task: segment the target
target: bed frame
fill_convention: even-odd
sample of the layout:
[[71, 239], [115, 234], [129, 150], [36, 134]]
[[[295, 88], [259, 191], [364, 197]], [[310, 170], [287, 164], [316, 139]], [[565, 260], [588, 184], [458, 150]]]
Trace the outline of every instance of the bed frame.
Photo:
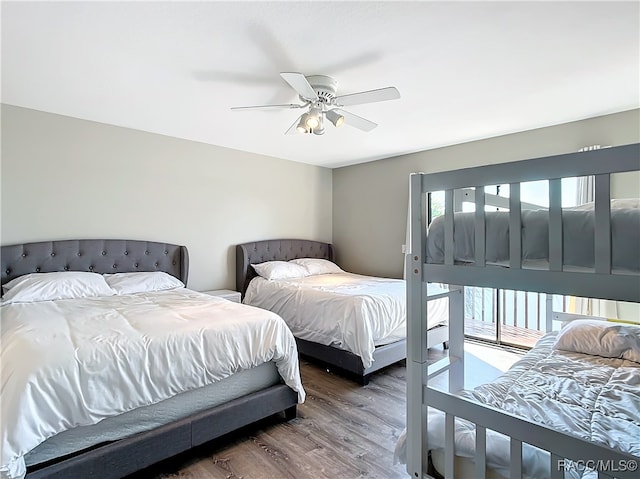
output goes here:
[[[250, 281], [257, 275], [251, 265], [269, 261], [279, 260], [286, 261], [299, 258], [317, 258], [335, 261], [335, 254], [332, 244], [317, 241], [293, 239], [283, 240], [265, 240], [236, 245], [236, 287], [243, 299]], [[334, 367], [364, 385], [368, 384], [371, 374], [383, 368], [406, 358], [406, 339], [385, 345], [376, 347], [373, 355], [374, 361], [370, 367], [364, 368], [360, 357], [348, 351], [325, 345], [296, 338], [298, 349], [300, 354]]]
[[[274, 414], [283, 413], [286, 419], [293, 419], [297, 413], [297, 393], [284, 384], [278, 384], [149, 431], [116, 441], [104, 444], [28, 469], [26, 479], [83, 479], [87, 477], [102, 479], [118, 479], [158, 462]], [[176, 277], [186, 284], [188, 276], [188, 252], [185, 246], [137, 240], [86, 239], [40, 242], [1, 246], [1, 284], [5, 283], [16, 277], [33, 272], [82, 271], [106, 273], [145, 271], [164, 271]]]
[[[560, 464], [565, 458], [577, 461], [600, 459], [598, 478], [609, 477], [604, 468], [613, 464], [638, 464], [640, 459], [528, 421], [452, 394], [464, 387], [464, 336], [463, 285], [499, 288], [635, 302], [640, 302], [640, 274], [616, 274], [611, 269], [610, 174], [640, 170], [640, 144], [631, 145], [432, 174], [412, 174], [410, 181], [411, 234], [410, 253], [406, 254], [408, 317], [407, 400], [407, 472], [413, 478], [430, 477], [427, 461], [427, 407], [445, 412], [445, 478], [454, 478], [454, 421], [457, 416], [476, 424], [475, 478], [485, 478], [486, 450], [486, 428], [492, 429], [511, 438], [511, 478], [521, 478], [522, 444], [527, 443], [551, 452], [551, 478], [564, 477]], [[509, 215], [510, 231], [521, 231], [521, 215], [520, 182], [549, 180], [549, 270], [522, 269], [521, 234], [509, 235], [510, 254], [509, 267], [490, 266], [485, 263], [485, 185], [510, 184]], [[561, 178], [595, 175], [595, 267], [593, 272], [563, 272]], [[450, 350], [448, 358], [428, 366], [425, 332], [427, 309], [426, 281], [452, 284], [450, 300]], [[475, 187], [475, 263], [471, 265], [456, 264], [453, 259], [454, 191]], [[444, 264], [426, 263], [429, 193], [445, 190], [445, 245]], [[430, 379], [448, 371], [449, 392], [430, 387]], [[614, 472], [617, 478], [637, 477], [636, 469]], [[547, 315], [547, 330], [551, 330], [552, 317]]]

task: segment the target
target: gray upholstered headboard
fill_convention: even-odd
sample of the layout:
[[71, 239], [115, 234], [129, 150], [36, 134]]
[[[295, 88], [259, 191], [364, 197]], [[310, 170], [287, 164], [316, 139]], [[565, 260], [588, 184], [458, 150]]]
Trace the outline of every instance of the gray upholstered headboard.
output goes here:
[[279, 260], [286, 261], [299, 258], [320, 258], [335, 261], [335, 256], [332, 244], [310, 240], [285, 239], [281, 240], [269, 240], [259, 241], [236, 245], [236, 289], [241, 292], [243, 298], [249, 283], [256, 275], [255, 271], [250, 265], [268, 261]]
[[137, 240], [86, 239], [82, 240], [66, 240], [28, 243], [2, 246], [0, 255], [1, 267], [1, 285], [16, 277], [33, 272], [88, 271], [102, 274], [109, 273], [147, 271], [164, 271], [178, 278], [186, 285], [188, 277], [188, 252], [185, 246]]

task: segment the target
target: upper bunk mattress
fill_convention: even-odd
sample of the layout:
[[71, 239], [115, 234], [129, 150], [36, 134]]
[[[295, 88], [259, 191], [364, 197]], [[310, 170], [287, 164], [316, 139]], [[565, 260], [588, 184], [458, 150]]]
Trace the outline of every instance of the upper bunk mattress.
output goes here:
[[[638, 200], [611, 200], [611, 231], [612, 269], [621, 272], [627, 271], [640, 272], [640, 209]], [[592, 203], [574, 208], [563, 208], [562, 213], [563, 253], [563, 264], [569, 267], [593, 269], [595, 260], [595, 217]], [[523, 210], [521, 214], [522, 260], [525, 267], [547, 267], [549, 255], [549, 211], [545, 209]], [[486, 221], [486, 253], [485, 258], [487, 263], [508, 266], [509, 258], [509, 211], [486, 211], [485, 215]], [[454, 214], [454, 261], [464, 263], [473, 263], [475, 259], [475, 212], [460, 212]], [[429, 226], [427, 238], [427, 262], [439, 264], [444, 263], [445, 231], [444, 215], [435, 218]]]
[[[404, 280], [366, 276], [343, 272], [339, 273], [312, 275], [303, 278], [280, 280], [267, 280], [258, 276], [250, 282], [244, 299], [245, 303], [273, 311], [283, 318], [296, 337], [306, 340], [347, 350], [361, 357], [365, 368], [370, 367], [373, 362], [373, 353], [376, 346], [406, 338], [406, 288]], [[448, 320], [448, 298], [441, 298], [429, 301], [429, 328]]]

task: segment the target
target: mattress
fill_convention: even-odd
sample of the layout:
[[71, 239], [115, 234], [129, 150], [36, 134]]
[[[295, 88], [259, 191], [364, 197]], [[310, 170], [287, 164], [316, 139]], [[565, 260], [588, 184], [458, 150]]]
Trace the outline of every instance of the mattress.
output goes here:
[[[532, 350], [495, 381], [461, 393], [465, 397], [563, 432], [571, 433], [589, 441], [607, 446], [640, 458], [640, 364], [632, 361], [555, 350], [553, 346], [557, 332], [544, 335]], [[509, 438], [487, 429], [487, 466], [493, 477], [509, 478]], [[468, 421], [456, 419], [455, 431], [456, 441], [456, 468], [468, 471], [475, 454], [475, 426]], [[429, 442], [435, 467], [442, 473], [444, 438], [444, 413], [429, 408]], [[549, 456], [545, 451], [523, 444], [523, 477], [531, 479], [549, 477]], [[402, 462], [406, 461], [406, 445], [404, 433], [397, 442], [396, 457]], [[575, 470], [566, 471], [565, 477], [588, 477]]]
[[[612, 269], [618, 272], [632, 271], [636, 272], [640, 271], [640, 250], [637, 246], [640, 235], [640, 210], [637, 200], [611, 200], [611, 227]], [[594, 215], [593, 204], [588, 204], [574, 208], [563, 208], [562, 213], [563, 243], [563, 262], [566, 267], [594, 269], [595, 253]], [[523, 267], [540, 268], [548, 268], [549, 248], [549, 211], [545, 209], [523, 210], [521, 214], [522, 257]], [[508, 267], [509, 259], [509, 212], [501, 211], [486, 211], [485, 215], [486, 221], [486, 263]], [[475, 212], [461, 212], [454, 215], [454, 261], [462, 263], [473, 263], [475, 259]], [[444, 263], [444, 216], [439, 216], [433, 220], [429, 227], [427, 238], [427, 262], [439, 264]]]
[[241, 371], [273, 361], [283, 382], [298, 392], [298, 401], [304, 401], [304, 391], [300, 380], [295, 339], [281, 318], [270, 312], [181, 288], [176, 290], [115, 296], [8, 304], [2, 304], [2, 461], [0, 469], [3, 478], [20, 478], [25, 471], [24, 456], [48, 438], [72, 428], [96, 424], [104, 419], [159, 402], [179, 394], [207, 386]]
[[[374, 347], [406, 338], [406, 288], [404, 280], [365, 276], [346, 272], [314, 275], [302, 278], [282, 280], [267, 280], [261, 277], [254, 278], [249, 284], [243, 302], [272, 311], [282, 317], [297, 338], [347, 350], [361, 357], [365, 368], [372, 366]], [[448, 318], [448, 298], [440, 298], [428, 302], [430, 328], [446, 322]], [[434, 293], [442, 290], [436, 286], [430, 285]]]

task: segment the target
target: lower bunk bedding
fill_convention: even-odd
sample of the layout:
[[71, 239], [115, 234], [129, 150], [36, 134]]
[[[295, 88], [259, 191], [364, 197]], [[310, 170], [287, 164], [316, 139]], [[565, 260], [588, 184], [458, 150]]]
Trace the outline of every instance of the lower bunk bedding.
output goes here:
[[[295, 339], [281, 318], [273, 313], [182, 288], [171, 290], [30, 302], [2, 304], [2, 457], [0, 472], [2, 479], [14, 479], [39, 474], [39, 466], [97, 445], [128, 438], [216, 407], [237, 402], [283, 383], [297, 393], [298, 402], [303, 402], [305, 395], [300, 379]], [[197, 432], [189, 429], [187, 441], [192, 441]]]
[[[494, 381], [471, 390], [460, 391], [461, 396], [526, 419], [636, 457], [635, 467], [640, 463], [640, 338], [640, 327], [630, 326], [632, 333], [606, 337], [598, 325], [589, 332], [585, 329], [578, 333], [551, 332], [540, 339], [536, 346], [504, 374]], [[474, 423], [457, 418], [455, 422], [455, 477], [474, 477], [476, 431]], [[510, 443], [508, 437], [487, 429], [486, 444], [486, 478], [510, 478]], [[438, 474], [444, 476], [444, 446], [445, 414], [431, 407], [428, 411], [428, 440], [430, 449], [428, 458]], [[523, 443], [522, 456], [522, 477], [528, 479], [551, 477], [549, 453]], [[598, 478], [597, 473], [589, 470], [588, 464], [572, 464], [567, 462], [564, 469], [564, 478]], [[406, 463], [406, 438], [404, 432], [398, 440], [395, 455], [396, 461]]]

